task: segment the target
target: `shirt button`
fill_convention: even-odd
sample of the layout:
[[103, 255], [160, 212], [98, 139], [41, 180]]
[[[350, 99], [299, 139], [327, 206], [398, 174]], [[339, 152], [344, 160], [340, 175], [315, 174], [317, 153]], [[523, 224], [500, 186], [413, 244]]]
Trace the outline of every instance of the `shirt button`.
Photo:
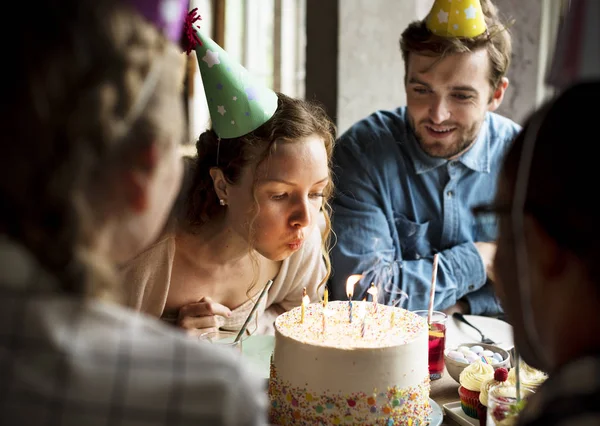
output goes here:
[[453, 195], [453, 191], [448, 191], [447, 194], [448, 197], [453, 197], [454, 193]]
[[469, 285], [468, 288], [470, 290], [474, 290], [475, 286], [473, 285]]
[[418, 254], [416, 254], [415, 257], [416, 260], [418, 260], [422, 257]]
[[449, 165], [450, 163], [450, 167], [451, 166], [453, 167], [457, 165], [456, 161], [450, 161]]

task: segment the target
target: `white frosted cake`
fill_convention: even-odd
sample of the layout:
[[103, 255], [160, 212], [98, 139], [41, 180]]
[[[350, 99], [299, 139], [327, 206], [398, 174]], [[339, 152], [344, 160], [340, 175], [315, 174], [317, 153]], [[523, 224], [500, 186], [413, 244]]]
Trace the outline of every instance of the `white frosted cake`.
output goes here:
[[[349, 302], [335, 301], [327, 304], [326, 309], [319, 302], [306, 306], [303, 321], [301, 306], [279, 316], [275, 323], [275, 346], [271, 361], [269, 387], [270, 407], [269, 420], [273, 425], [428, 425], [431, 409], [429, 404], [428, 329], [425, 319], [403, 309], [380, 305], [375, 309], [372, 302], [352, 301], [352, 322], [350, 322]], [[364, 326], [359, 314], [366, 311]]]

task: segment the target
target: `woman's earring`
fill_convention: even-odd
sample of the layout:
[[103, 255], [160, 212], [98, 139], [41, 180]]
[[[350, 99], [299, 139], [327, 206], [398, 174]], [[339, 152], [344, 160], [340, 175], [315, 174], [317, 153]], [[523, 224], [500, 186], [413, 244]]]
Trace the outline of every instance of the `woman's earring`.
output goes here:
[[226, 206], [226, 201], [223, 199], [219, 199], [219, 204], [222, 206]]

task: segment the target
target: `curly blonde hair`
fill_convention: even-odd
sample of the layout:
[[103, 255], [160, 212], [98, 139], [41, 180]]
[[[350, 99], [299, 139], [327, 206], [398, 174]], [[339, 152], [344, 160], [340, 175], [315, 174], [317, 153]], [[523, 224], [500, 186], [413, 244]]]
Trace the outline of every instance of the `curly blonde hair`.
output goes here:
[[[212, 129], [201, 134], [196, 144], [197, 157], [188, 160], [188, 175], [185, 194], [186, 199], [181, 203], [182, 209], [178, 215], [182, 217], [182, 225], [192, 232], [223, 211], [224, 207], [219, 204], [210, 171], [214, 167], [220, 168], [228, 182], [234, 184], [238, 183], [244, 167], [249, 164], [257, 166], [269, 158], [278, 141], [295, 141], [310, 136], [317, 135], [323, 139], [329, 166], [329, 182], [323, 192], [322, 212], [325, 223], [323, 228], [321, 249], [327, 272], [319, 287], [325, 286], [331, 271], [330, 257], [331, 235], [331, 208], [329, 202], [333, 193], [333, 180], [331, 176], [331, 162], [335, 142], [336, 128], [321, 106], [315, 102], [297, 99], [278, 93], [278, 107], [272, 118], [254, 131], [240, 137], [220, 140]], [[253, 242], [252, 227], [255, 218], [251, 219], [249, 241]], [[249, 254], [253, 257], [252, 242]], [[258, 268], [256, 260], [254, 266], [256, 273]]]

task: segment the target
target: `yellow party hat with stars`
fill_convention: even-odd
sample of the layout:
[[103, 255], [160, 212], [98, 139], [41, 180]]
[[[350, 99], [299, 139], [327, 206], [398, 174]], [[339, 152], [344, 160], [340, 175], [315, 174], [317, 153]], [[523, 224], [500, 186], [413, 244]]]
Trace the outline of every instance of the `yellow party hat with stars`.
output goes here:
[[426, 19], [427, 28], [436, 35], [443, 37], [472, 38], [476, 37], [484, 33], [487, 30], [480, 0], [436, 0], [429, 14]]

